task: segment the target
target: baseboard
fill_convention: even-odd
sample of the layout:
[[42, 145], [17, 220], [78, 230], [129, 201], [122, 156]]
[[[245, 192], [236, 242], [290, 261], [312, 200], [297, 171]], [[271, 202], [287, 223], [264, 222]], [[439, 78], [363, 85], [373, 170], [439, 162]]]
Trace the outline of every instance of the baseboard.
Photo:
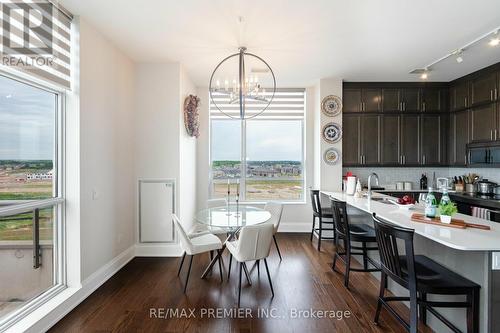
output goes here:
[[281, 223], [279, 227], [278, 232], [282, 232], [301, 233], [311, 233], [312, 223], [296, 222], [289, 222], [287, 223]]
[[[73, 292], [71, 296], [65, 299], [58, 304], [44, 316], [39, 319], [33, 317], [30, 318], [32, 314], [36, 316], [36, 312], [31, 314], [22, 320], [19, 324], [26, 320], [33, 322], [34, 324], [25, 330], [22, 331], [37, 333], [47, 331], [72, 310], [89, 296], [104, 283], [121, 269], [126, 264], [135, 257], [135, 246], [131, 246], [92, 274], [82, 282], [82, 287]], [[11, 328], [15, 329], [16, 325]], [[75, 288], [68, 288], [69, 290]], [[11, 332], [17, 332], [15, 330]]]
[[140, 257], [177, 257], [182, 255], [182, 249], [178, 243], [173, 243], [171, 244], [136, 244], [135, 249], [135, 256]]

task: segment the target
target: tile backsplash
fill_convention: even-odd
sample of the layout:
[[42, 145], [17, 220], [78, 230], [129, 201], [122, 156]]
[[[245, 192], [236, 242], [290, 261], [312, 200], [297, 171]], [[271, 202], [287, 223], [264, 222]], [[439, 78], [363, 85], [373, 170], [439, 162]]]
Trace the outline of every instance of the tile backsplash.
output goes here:
[[462, 175], [470, 173], [476, 173], [483, 177], [495, 182], [500, 183], [500, 168], [427, 168], [409, 167], [405, 168], [377, 167], [370, 168], [368, 167], [348, 168], [344, 167], [343, 172], [344, 176], [347, 171], [351, 171], [355, 175], [360, 178], [362, 183], [366, 184], [368, 176], [373, 172], [377, 173], [380, 185], [388, 188], [395, 187], [395, 183], [398, 181], [411, 181], [413, 189], [419, 189], [420, 178], [422, 173], [426, 173], [429, 181], [429, 183], [432, 179], [434, 171], [437, 178], [442, 177], [449, 177]]

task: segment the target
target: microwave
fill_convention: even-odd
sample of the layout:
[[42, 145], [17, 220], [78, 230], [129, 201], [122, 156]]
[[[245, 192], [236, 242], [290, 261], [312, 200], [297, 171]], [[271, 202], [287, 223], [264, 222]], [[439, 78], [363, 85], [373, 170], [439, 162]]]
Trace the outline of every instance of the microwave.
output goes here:
[[500, 142], [491, 142], [487, 143], [481, 143], [471, 144], [467, 145], [467, 155], [468, 159], [467, 164], [473, 166], [500, 166]]

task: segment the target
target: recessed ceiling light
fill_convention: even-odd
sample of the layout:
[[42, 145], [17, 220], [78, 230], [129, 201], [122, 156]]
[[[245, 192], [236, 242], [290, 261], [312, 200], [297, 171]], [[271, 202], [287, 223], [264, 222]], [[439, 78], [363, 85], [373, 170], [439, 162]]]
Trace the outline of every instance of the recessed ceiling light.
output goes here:
[[421, 74], [421, 79], [422, 79], [426, 80], [428, 77], [428, 76], [427, 72], [425, 72]]

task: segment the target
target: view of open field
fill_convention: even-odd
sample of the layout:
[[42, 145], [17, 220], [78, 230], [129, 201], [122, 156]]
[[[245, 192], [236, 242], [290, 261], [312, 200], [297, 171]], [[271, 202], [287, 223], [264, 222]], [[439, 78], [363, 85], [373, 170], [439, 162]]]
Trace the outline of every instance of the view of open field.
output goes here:
[[[2, 160], [0, 163], [0, 207], [6, 204], [12, 204], [12, 201], [21, 200], [47, 199], [53, 197], [53, 184], [52, 161], [24, 161]], [[17, 215], [0, 217], [0, 241], [11, 240], [32, 240], [33, 211]], [[52, 221], [53, 217], [52, 209], [48, 208], [40, 211], [40, 235], [41, 239], [52, 239]]]

